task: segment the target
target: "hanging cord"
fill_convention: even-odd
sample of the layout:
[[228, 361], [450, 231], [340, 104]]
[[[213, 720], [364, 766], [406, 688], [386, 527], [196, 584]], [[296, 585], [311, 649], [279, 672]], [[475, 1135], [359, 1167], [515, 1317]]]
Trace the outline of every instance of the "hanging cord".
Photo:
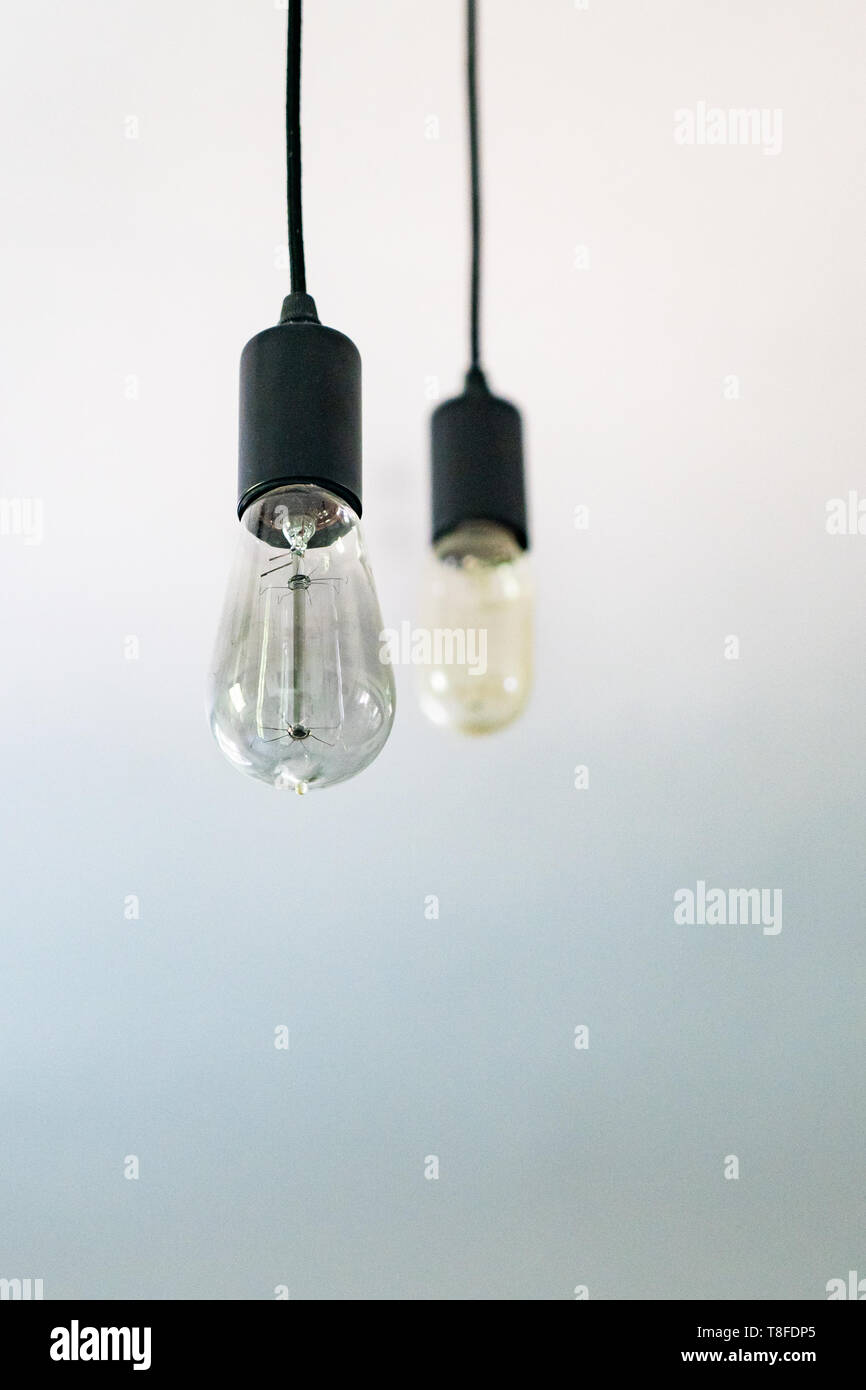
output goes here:
[[302, 7], [301, 0], [288, 0], [286, 107], [287, 206], [288, 220], [288, 239], [290, 270], [290, 288], [293, 293], [306, 293], [306, 281], [302, 220], [301, 175], [300, 85], [301, 81], [301, 37]]
[[470, 171], [471, 217], [471, 244], [470, 345], [471, 375], [480, 374], [480, 278], [481, 222], [476, 45], [476, 0], [467, 0], [467, 41], [466, 58]]

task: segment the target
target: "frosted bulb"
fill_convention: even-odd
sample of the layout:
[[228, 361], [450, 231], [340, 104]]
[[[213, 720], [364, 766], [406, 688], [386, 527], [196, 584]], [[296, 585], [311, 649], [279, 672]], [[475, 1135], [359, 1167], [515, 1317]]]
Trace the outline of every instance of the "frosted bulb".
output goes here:
[[418, 666], [420, 706], [433, 723], [471, 734], [490, 733], [508, 724], [522, 712], [529, 698], [532, 676], [532, 587], [528, 557], [509, 530], [493, 522], [475, 521], [462, 523], [435, 544], [430, 562], [424, 628], [430, 660]]
[[303, 793], [351, 778], [374, 760], [388, 738], [394, 717], [395, 693], [392, 667], [380, 660], [381, 617], [356, 513], [338, 496], [311, 484], [295, 484], [274, 489], [246, 508], [240, 521], [238, 545], [215, 649], [209, 692], [211, 730], [222, 752], [238, 770], [278, 787]]

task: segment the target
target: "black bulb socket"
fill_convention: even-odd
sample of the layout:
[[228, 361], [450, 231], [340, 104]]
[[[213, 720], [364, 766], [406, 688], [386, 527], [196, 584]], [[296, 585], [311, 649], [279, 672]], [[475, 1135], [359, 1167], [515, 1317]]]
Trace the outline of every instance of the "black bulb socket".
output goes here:
[[432, 459], [432, 531], [434, 544], [465, 521], [489, 521], [511, 530], [521, 548], [529, 548], [521, 414], [511, 402], [491, 394], [481, 368], [472, 368], [467, 374], [463, 393], [440, 404], [432, 414], [431, 427]]
[[345, 335], [320, 323], [312, 296], [295, 292], [286, 297], [279, 324], [255, 335], [242, 350], [240, 369], [238, 503], [239, 518], [254, 501], [273, 488], [302, 483], [315, 484], [341, 497], [360, 518], [362, 506], [361, 358], [355, 344]]

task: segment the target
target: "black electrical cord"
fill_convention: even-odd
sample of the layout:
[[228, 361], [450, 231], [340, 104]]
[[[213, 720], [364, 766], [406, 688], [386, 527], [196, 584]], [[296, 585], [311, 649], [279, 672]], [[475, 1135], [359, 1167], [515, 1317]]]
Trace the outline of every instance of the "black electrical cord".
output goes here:
[[467, 78], [471, 213], [471, 244], [470, 345], [471, 367], [472, 372], [480, 372], [480, 283], [481, 217], [476, 46], [476, 0], [467, 0]]
[[287, 38], [286, 123], [288, 242], [290, 270], [290, 288], [293, 293], [306, 293], [306, 282], [302, 219], [301, 172], [300, 86], [301, 80], [301, 32], [302, 10], [301, 0], [289, 0]]

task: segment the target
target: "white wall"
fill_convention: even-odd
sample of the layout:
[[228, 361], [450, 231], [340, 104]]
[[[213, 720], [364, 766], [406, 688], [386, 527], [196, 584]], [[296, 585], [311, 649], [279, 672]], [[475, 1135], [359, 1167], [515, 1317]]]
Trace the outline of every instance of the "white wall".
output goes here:
[[[0, 1008], [4, 1070], [0, 1275], [43, 1277], [46, 1297], [268, 1297], [282, 1283], [298, 1298], [569, 1298], [580, 1283], [595, 1297], [814, 1297], [865, 1257], [852, 1218], [860, 1201], [864, 635], [865, 536], [827, 535], [826, 501], [866, 487], [863, 373], [864, 233], [863, 9], [855, 1], [714, 4], [487, 0], [482, 22], [486, 352], [493, 385], [525, 410], [539, 608], [537, 694], [523, 723], [491, 742], [453, 743], [423, 723], [402, 670], [396, 731], [377, 764], [352, 784], [299, 800], [245, 781], [220, 760], [202, 717], [204, 675], [233, 542], [238, 354], [247, 338], [277, 318], [283, 290], [283, 12], [266, 3], [44, 3], [6, 6], [1, 78], [0, 492], [43, 503], [44, 543], [0, 536], [4, 604]], [[465, 363], [466, 222], [460, 5], [325, 0], [307, 9], [303, 108], [308, 279], [323, 318], [355, 338], [365, 363], [366, 528], [387, 626], [410, 617], [426, 532], [426, 380], [455, 390]], [[782, 890], [784, 928], [675, 925], [674, 892], [697, 883]], [[782, 110], [782, 150], [676, 144], [674, 111], [698, 105]], [[126, 895], [140, 897], [141, 920], [124, 920]], [[573, 789], [575, 765], [590, 767], [589, 790]], [[440, 896], [439, 921], [424, 919], [427, 894]], [[287, 1054], [272, 1045], [279, 1024], [291, 1028]], [[590, 506], [589, 531], [574, 530], [577, 505]]]

